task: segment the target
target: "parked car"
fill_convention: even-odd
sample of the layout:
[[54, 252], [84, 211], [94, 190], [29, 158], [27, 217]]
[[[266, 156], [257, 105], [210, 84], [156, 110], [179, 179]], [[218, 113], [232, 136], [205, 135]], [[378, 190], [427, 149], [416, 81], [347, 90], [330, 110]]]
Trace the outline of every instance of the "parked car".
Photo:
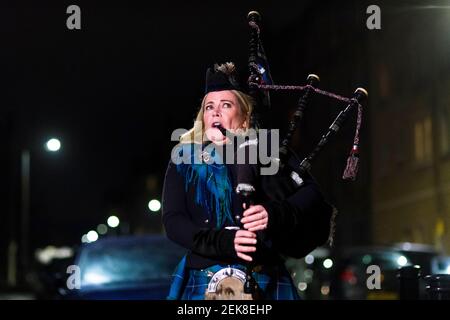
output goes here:
[[66, 258], [61, 258], [53, 259], [47, 264], [39, 264], [35, 263], [35, 274], [34, 276], [35, 280], [32, 284], [32, 289], [38, 300], [55, 300], [61, 299], [62, 295], [65, 295], [66, 291], [67, 269], [70, 265], [74, 265], [74, 257], [68, 257]]
[[450, 274], [450, 257], [448, 256], [436, 256], [431, 261], [433, 273], [431, 274]]
[[323, 300], [329, 298], [330, 282], [332, 278], [333, 263], [329, 247], [319, 247], [301, 259], [288, 258], [285, 264], [287, 269], [290, 273], [299, 294], [302, 299], [309, 300]]
[[441, 254], [431, 245], [416, 243], [404, 242], [402, 243], [396, 243], [392, 245], [393, 250], [397, 250], [408, 258], [409, 264], [419, 265], [421, 267], [421, 271], [422, 275], [426, 275], [438, 273], [438, 271], [432, 262], [433, 258], [437, 257]]
[[[331, 296], [335, 299], [382, 299], [386, 300], [399, 299], [399, 280], [397, 276], [399, 268], [410, 265], [419, 265], [423, 276], [436, 273], [438, 269], [433, 265], [436, 265], [435, 259], [440, 255], [431, 246], [409, 243], [401, 243], [388, 246], [381, 246], [359, 247], [347, 248], [336, 254], [335, 260], [338, 262], [334, 273], [331, 288]], [[377, 265], [380, 269], [380, 289], [368, 289], [367, 280], [374, 273], [367, 268], [371, 265]], [[420, 284], [420, 298], [426, 298], [425, 284], [421, 277]]]
[[59, 290], [65, 299], [82, 299], [95, 300], [100, 299], [141, 300], [145, 299], [158, 300], [165, 299], [168, 294], [171, 282], [171, 277], [176, 266], [186, 251], [161, 235], [150, 235], [148, 236], [125, 236], [105, 238], [81, 246], [74, 261], [80, 272], [80, 288], [68, 290], [67, 286]]

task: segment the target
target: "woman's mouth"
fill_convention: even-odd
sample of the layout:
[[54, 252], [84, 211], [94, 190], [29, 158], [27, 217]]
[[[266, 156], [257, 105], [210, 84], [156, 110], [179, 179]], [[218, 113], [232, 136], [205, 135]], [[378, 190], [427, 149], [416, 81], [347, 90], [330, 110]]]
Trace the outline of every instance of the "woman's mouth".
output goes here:
[[218, 121], [216, 121], [211, 124], [211, 129], [216, 129], [221, 133], [220, 136], [217, 136], [217, 133], [210, 132], [210, 136], [211, 140], [219, 141], [220, 140], [226, 139], [226, 130], [222, 125], [222, 123]]

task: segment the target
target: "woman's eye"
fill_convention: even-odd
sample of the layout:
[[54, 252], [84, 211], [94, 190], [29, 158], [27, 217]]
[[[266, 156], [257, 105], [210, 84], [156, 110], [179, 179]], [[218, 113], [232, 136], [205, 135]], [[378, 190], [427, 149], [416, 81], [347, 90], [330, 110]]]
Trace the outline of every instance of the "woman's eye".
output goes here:
[[225, 108], [230, 108], [231, 106], [231, 104], [229, 103], [224, 103], [223, 106]]
[[212, 110], [213, 109], [212, 105], [209, 105], [205, 107], [205, 110]]

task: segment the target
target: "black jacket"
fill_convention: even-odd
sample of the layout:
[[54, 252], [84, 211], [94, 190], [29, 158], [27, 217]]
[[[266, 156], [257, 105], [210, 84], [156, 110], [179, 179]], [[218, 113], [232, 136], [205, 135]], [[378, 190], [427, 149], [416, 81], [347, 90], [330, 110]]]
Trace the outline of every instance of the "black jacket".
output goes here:
[[[282, 256], [301, 258], [327, 241], [330, 230], [330, 221], [332, 213], [332, 208], [324, 199], [316, 182], [309, 176], [303, 178], [305, 184], [283, 199], [274, 195], [276, 190], [280, 190], [280, 184], [292, 183], [288, 174], [292, 171], [286, 170], [274, 176], [259, 176], [257, 187], [258, 192], [257, 203], [263, 205], [269, 215], [269, 221], [267, 230], [258, 232], [258, 243], [257, 252], [253, 255], [255, 264], [276, 264], [282, 261]], [[187, 266], [193, 268], [203, 268], [219, 263], [225, 264], [243, 262], [236, 254], [234, 247], [235, 230], [221, 229], [215, 229], [215, 222], [205, 218], [205, 209], [195, 202], [195, 190], [191, 185], [185, 190], [186, 184], [185, 177], [177, 171], [176, 165], [170, 161], [166, 172], [163, 193], [163, 222], [168, 238], [189, 250], [187, 258]], [[233, 184], [233, 191], [237, 181], [237, 165], [226, 165]], [[232, 210], [239, 210], [241, 204], [238, 199], [233, 193], [232, 200]], [[290, 159], [295, 163], [296, 159]]]

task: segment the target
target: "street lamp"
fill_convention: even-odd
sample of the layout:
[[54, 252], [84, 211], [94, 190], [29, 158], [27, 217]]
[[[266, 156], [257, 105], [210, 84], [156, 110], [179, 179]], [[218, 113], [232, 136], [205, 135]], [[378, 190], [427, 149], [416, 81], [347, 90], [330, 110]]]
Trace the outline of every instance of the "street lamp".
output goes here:
[[92, 231], [89, 231], [86, 235], [88, 241], [90, 242], [94, 242], [98, 240], [98, 233], [96, 231], [90, 230]]
[[99, 235], [103, 235], [107, 233], [108, 229], [106, 225], [104, 224], [99, 224], [97, 227], [97, 232]]
[[61, 148], [61, 144], [60, 140], [56, 139], [57, 138], [53, 138], [49, 140], [48, 140], [45, 145], [47, 151], [53, 152], [57, 152]]
[[116, 228], [120, 223], [120, 221], [118, 217], [113, 215], [114, 216], [110, 216], [107, 220], [107, 224], [112, 228]]
[[150, 211], [155, 212], [159, 211], [161, 208], [161, 204], [159, 200], [155, 199], [151, 200], [150, 200], [148, 204], [148, 207]]
[[[22, 267], [25, 271], [28, 266], [29, 239], [28, 238], [29, 234], [30, 212], [30, 178], [31, 158], [29, 149], [24, 149], [21, 153], [21, 252], [21, 257]], [[55, 152], [59, 151], [61, 147], [61, 143], [59, 139], [53, 138], [47, 141], [45, 145], [45, 149], [51, 152]], [[11, 266], [11, 267], [15, 269], [15, 266]]]

